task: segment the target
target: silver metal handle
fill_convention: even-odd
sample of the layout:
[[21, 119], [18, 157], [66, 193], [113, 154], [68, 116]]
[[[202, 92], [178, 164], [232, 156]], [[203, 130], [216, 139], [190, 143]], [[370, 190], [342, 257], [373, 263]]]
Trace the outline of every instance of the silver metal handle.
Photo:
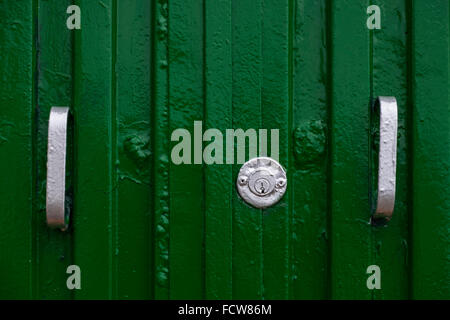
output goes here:
[[384, 218], [388, 220], [391, 218], [394, 210], [395, 203], [396, 181], [397, 142], [398, 119], [397, 102], [395, 97], [378, 97], [380, 116], [380, 133], [379, 154], [377, 206], [374, 214], [374, 218]]
[[47, 225], [51, 228], [57, 229], [58, 228], [64, 231], [68, 229], [69, 216], [65, 209], [65, 201], [66, 191], [65, 187], [66, 181], [66, 164], [67, 142], [67, 136], [69, 112], [69, 107], [52, 107], [50, 113], [48, 132], [47, 168], [46, 201], [46, 207]]

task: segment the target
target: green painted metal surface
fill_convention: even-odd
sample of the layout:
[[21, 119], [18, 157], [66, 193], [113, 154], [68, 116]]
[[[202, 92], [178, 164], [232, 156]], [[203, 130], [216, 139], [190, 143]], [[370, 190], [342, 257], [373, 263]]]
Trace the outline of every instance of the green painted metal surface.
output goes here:
[[[0, 0], [0, 299], [417, 299], [450, 298], [450, 200], [447, 190], [450, 183], [449, 8], [448, 0], [381, 0], [375, 1], [333, 0], [153, 0]], [[225, 133], [226, 129], [279, 129], [279, 159], [288, 174], [288, 190], [283, 200], [273, 207], [261, 210], [249, 207], [239, 197], [234, 186], [241, 164], [207, 164], [176, 165], [171, 161], [172, 131], [184, 127], [193, 133], [194, 121], [203, 121], [203, 129], [216, 128]], [[47, 132], [50, 107], [69, 105], [75, 119], [67, 183], [72, 195], [72, 227], [65, 233], [47, 228], [45, 218]], [[399, 117], [396, 206], [392, 220], [385, 226], [369, 225], [375, 188], [377, 147], [373, 101], [380, 95], [397, 97]], [[67, 9], [72, 3], [81, 7], [81, 30], [66, 29]], [[367, 6], [374, 4], [381, 8], [381, 30], [367, 30]], [[68, 290], [66, 268], [77, 264], [81, 270], [81, 290]], [[381, 290], [368, 290], [366, 268], [377, 264], [381, 270]]]

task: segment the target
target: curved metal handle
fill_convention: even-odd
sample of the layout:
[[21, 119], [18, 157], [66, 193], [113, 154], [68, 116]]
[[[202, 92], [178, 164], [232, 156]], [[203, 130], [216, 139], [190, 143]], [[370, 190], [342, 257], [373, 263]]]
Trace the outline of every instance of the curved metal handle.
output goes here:
[[395, 97], [378, 97], [380, 116], [380, 132], [379, 155], [378, 182], [377, 206], [374, 214], [374, 218], [385, 218], [389, 221], [392, 216], [395, 204], [396, 178], [397, 143], [398, 116], [397, 103]]
[[68, 229], [69, 215], [65, 209], [65, 198], [66, 192], [65, 188], [66, 172], [67, 134], [68, 127], [69, 107], [52, 107], [50, 113], [48, 132], [47, 168], [46, 203], [46, 207], [47, 225], [51, 228], [58, 228], [64, 231]]

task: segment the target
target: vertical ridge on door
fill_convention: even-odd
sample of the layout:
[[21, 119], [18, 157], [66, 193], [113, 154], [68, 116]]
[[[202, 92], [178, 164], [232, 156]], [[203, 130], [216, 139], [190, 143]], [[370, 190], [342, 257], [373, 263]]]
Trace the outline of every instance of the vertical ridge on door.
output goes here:
[[[232, 4], [232, 43], [233, 65], [233, 85], [232, 89], [233, 103], [233, 129], [257, 129], [261, 127], [261, 91], [263, 71], [262, 60], [262, 0], [234, 0]], [[259, 299], [263, 298], [262, 221], [262, 210], [253, 208], [244, 203], [235, 190], [233, 194], [233, 293], [233, 299]], [[239, 170], [242, 165], [237, 163], [236, 148], [235, 148], [233, 171], [233, 186], [235, 183]]]
[[152, 124], [152, 150], [153, 154], [152, 165], [152, 189], [153, 193], [152, 214], [153, 218], [152, 231], [153, 245], [154, 251], [151, 271], [153, 283], [153, 298], [158, 299], [169, 299], [169, 280], [170, 276], [169, 267], [169, 253], [170, 219], [169, 213], [170, 209], [169, 178], [170, 159], [169, 88], [168, 32], [168, 5], [167, 0], [152, 1], [152, 33], [151, 84], [152, 112], [151, 116]]
[[[409, 129], [407, 125], [408, 111], [408, 88], [407, 77], [408, 73], [407, 50], [407, 22], [405, 0], [384, 0], [378, 2], [382, 13], [382, 26], [380, 30], [373, 30], [373, 99], [379, 96], [394, 96], [398, 104], [397, 176], [395, 206], [393, 217], [386, 226], [373, 227], [373, 243], [372, 247], [373, 263], [381, 268], [382, 276], [382, 283], [381, 290], [374, 290], [374, 299], [404, 299], [408, 297], [408, 211], [408, 203], [407, 199], [408, 189], [408, 146], [407, 139]], [[369, 160], [376, 163], [378, 156], [379, 138], [375, 139], [374, 133], [379, 131], [379, 123], [374, 120], [375, 132], [371, 132], [373, 142], [370, 146], [373, 157]], [[377, 167], [372, 166], [373, 182], [378, 181], [378, 174]]]
[[328, 62], [329, 57], [327, 48], [332, 45], [328, 43], [327, 24], [328, 3], [324, 0], [306, 1], [295, 1], [293, 28], [293, 105], [292, 136], [293, 142], [290, 148], [293, 158], [292, 164], [289, 169], [292, 173], [292, 182], [290, 186], [293, 195], [292, 240], [293, 253], [291, 262], [292, 274], [292, 299], [322, 299], [327, 298], [327, 265], [330, 233], [328, 235], [327, 218], [328, 188], [327, 184], [328, 164], [327, 139], [328, 115], [328, 81], [329, 77]]
[[[203, 254], [204, 238], [204, 192], [203, 166], [195, 163], [176, 165], [171, 161], [170, 166], [169, 188], [170, 192], [170, 271], [170, 299], [200, 299], [204, 297], [204, 258]], [[187, 129], [191, 134], [192, 146], [195, 139], [193, 132], [194, 121], [203, 121], [204, 100], [203, 67], [203, 1], [194, 1], [174, 0], [169, 2], [169, 70], [170, 84], [169, 88], [170, 102], [170, 133], [179, 128]], [[191, 154], [193, 163], [195, 154]]]
[[113, 55], [112, 30], [113, 0], [104, 0], [100, 2], [94, 2], [87, 0], [78, 0], [77, 4], [82, 8], [82, 23], [81, 30], [76, 33], [75, 86], [75, 133], [77, 145], [77, 154], [75, 159], [76, 171], [74, 214], [74, 261], [81, 269], [82, 290], [77, 290], [75, 296], [79, 299], [113, 299], [115, 292], [113, 274], [114, 270], [113, 263], [114, 232], [115, 228], [113, 198], [114, 194], [113, 167], [116, 165], [112, 163], [115, 150], [112, 131], [113, 112], [112, 67]]
[[33, 43], [34, 1], [1, 1], [0, 6], [0, 66], [0, 74], [5, 75], [0, 78], [0, 195], [0, 298], [7, 299], [32, 299], [35, 286], [33, 276], [36, 270], [32, 270], [34, 260], [34, 219], [33, 204], [35, 200], [34, 195], [34, 152], [33, 148], [34, 122], [35, 111], [33, 110], [35, 85], [33, 68], [35, 51]]
[[[71, 106], [73, 101], [72, 83], [73, 77], [72, 52], [73, 40], [72, 31], [66, 28], [66, 9], [73, 1], [49, 0], [51, 1], [40, 1], [38, 9], [38, 32], [37, 36], [38, 46], [37, 75], [38, 86], [37, 107], [37, 178], [37, 208], [36, 239], [38, 267], [35, 280], [38, 286], [37, 293], [37, 299], [72, 299], [73, 291], [68, 290], [66, 286], [67, 275], [66, 271], [67, 267], [73, 264], [72, 255], [72, 248], [73, 228], [69, 228], [65, 233], [59, 230], [50, 230], [45, 222], [46, 210], [46, 195], [48, 124], [51, 107], [57, 105]], [[72, 140], [68, 136], [66, 168], [71, 168], [73, 146], [68, 143]], [[68, 170], [66, 181], [66, 190], [70, 190], [72, 186], [73, 174]], [[69, 123], [68, 135], [71, 135], [72, 124]]]
[[119, 0], [117, 4], [117, 56], [116, 60], [117, 126], [117, 146], [118, 158], [113, 168], [116, 173], [117, 208], [118, 212], [116, 226], [118, 235], [116, 252], [118, 267], [118, 299], [150, 299], [153, 282], [151, 268], [153, 253], [152, 233], [150, 232], [151, 220], [153, 216], [151, 209], [153, 200], [150, 196], [152, 191], [150, 174], [152, 169], [151, 162], [152, 145], [150, 140], [154, 129], [151, 123], [152, 92], [151, 83], [151, 34], [153, 30], [150, 24], [151, 3], [147, 0]]
[[[232, 195], [235, 191], [231, 165], [224, 164], [208, 164], [205, 169], [205, 215], [205, 298], [210, 299], [232, 299]], [[232, 0], [205, 0], [205, 126], [204, 130], [214, 128], [218, 129], [223, 133], [232, 126], [232, 31], [231, 27]], [[225, 146], [225, 136], [222, 144]], [[205, 145], [210, 144], [206, 140]]]
[[445, 0], [437, 1], [412, 1], [412, 43], [413, 65], [412, 83], [413, 115], [413, 197], [412, 246], [414, 250], [412, 254], [412, 299], [448, 299], [450, 295], [450, 250], [450, 237], [449, 233], [450, 223], [450, 198], [448, 190], [450, 183], [449, 169], [450, 165], [450, 135], [449, 66], [449, 2]]
[[332, 122], [330, 147], [332, 152], [331, 193], [331, 299], [370, 299], [372, 294], [366, 285], [367, 276], [365, 271], [371, 262], [371, 227], [369, 223], [370, 213], [368, 194], [369, 190], [368, 161], [369, 152], [368, 139], [370, 98], [369, 31], [366, 26], [366, 11], [370, 1], [332, 1], [332, 23], [331, 27], [332, 45]]
[[[267, 129], [267, 156], [272, 157], [271, 141], [274, 137], [271, 133], [271, 129], [279, 129], [279, 162], [285, 169], [290, 170], [289, 163], [289, 78], [289, 1], [264, 0], [262, 4], [262, 27], [261, 31], [262, 37], [262, 50], [261, 115], [262, 119], [261, 128]], [[262, 211], [263, 225], [262, 229], [263, 245], [262, 244], [264, 295], [264, 299], [287, 299], [289, 290], [289, 196], [288, 192], [278, 204]]]

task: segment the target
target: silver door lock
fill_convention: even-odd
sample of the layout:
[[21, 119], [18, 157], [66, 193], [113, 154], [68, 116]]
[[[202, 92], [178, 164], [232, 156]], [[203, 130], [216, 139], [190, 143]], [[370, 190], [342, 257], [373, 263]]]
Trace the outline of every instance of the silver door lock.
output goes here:
[[287, 186], [287, 180], [285, 171], [282, 167], [276, 160], [266, 157], [260, 157], [252, 159], [244, 164], [240, 170], [237, 181], [237, 187], [239, 194], [245, 202], [257, 208], [266, 208], [278, 203], [285, 193]]

